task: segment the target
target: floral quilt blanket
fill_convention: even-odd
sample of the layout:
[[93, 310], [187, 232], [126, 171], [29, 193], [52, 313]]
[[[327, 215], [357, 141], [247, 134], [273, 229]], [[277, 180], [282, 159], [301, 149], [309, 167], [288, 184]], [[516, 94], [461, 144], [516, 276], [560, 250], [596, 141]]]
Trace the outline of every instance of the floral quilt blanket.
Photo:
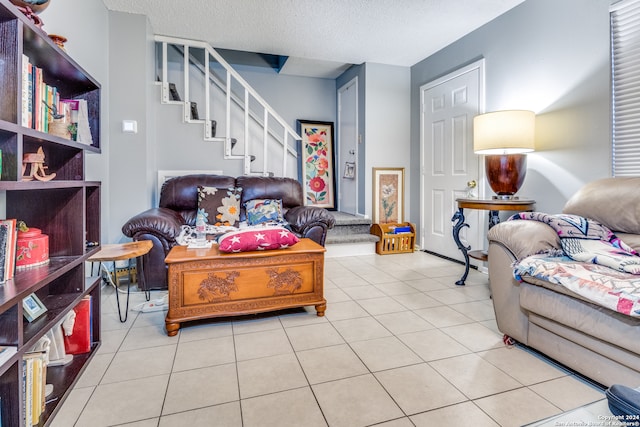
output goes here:
[[560, 238], [562, 252], [548, 253], [534, 255], [521, 260], [514, 265], [514, 277], [521, 281], [523, 275], [529, 275], [564, 287], [592, 302], [629, 316], [640, 317], [640, 257], [637, 252], [616, 237], [614, 233], [602, 224], [589, 219], [573, 215], [552, 215], [536, 212], [527, 212], [514, 215], [508, 220], [534, 220], [546, 223], [555, 230]]

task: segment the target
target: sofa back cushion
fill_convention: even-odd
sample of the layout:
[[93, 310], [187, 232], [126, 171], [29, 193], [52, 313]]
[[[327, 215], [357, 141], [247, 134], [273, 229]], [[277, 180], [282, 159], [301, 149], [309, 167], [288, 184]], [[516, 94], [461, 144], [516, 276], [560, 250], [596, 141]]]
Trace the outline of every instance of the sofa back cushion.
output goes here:
[[160, 197], [159, 207], [171, 209], [181, 214], [187, 224], [191, 225], [195, 225], [195, 215], [198, 205], [198, 185], [204, 186], [222, 188], [228, 188], [235, 187], [236, 179], [233, 177], [218, 175], [197, 174], [177, 177], [169, 179], [163, 184]]
[[571, 197], [563, 209], [563, 213], [577, 215], [589, 218], [599, 222], [616, 232], [635, 234], [640, 234], [640, 177], [616, 177], [597, 180], [587, 184]]
[[301, 184], [296, 180], [290, 178], [280, 177], [267, 177], [241, 176], [236, 179], [236, 186], [243, 189], [242, 193], [241, 206], [242, 206], [240, 220], [244, 221], [246, 217], [244, 206], [247, 201], [258, 199], [278, 199], [282, 200], [283, 214], [285, 214], [290, 208], [303, 205], [304, 200]]

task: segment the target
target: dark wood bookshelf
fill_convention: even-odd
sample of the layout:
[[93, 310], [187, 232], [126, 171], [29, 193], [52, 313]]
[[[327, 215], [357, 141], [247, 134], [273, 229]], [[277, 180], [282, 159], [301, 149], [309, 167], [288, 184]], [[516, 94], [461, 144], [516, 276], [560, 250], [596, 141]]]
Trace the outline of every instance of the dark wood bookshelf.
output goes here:
[[[99, 246], [87, 247], [86, 242], [100, 242], [101, 183], [96, 181], [85, 181], [85, 153], [100, 153], [100, 84], [64, 51], [52, 42], [44, 31], [37, 27], [8, 0], [0, 0], [0, 63], [4, 64], [0, 77], [0, 143], [2, 172], [0, 176], [0, 191], [6, 194], [4, 205], [6, 218], [15, 218], [42, 230], [49, 238], [49, 264], [16, 271], [15, 277], [0, 286], [0, 345], [17, 346], [17, 353], [0, 366], [0, 415], [3, 427], [20, 427], [24, 426], [23, 391], [23, 357], [51, 328], [55, 326], [86, 296], [91, 296], [92, 345], [89, 353], [76, 355], [68, 366], [48, 367], [46, 382], [55, 386], [38, 425], [48, 426], [100, 345], [100, 280], [86, 273], [86, 260], [99, 250]], [[23, 126], [23, 54], [33, 66], [41, 68], [44, 82], [56, 88], [62, 99], [82, 99], [87, 101], [89, 124], [93, 143], [89, 145]], [[40, 148], [44, 151], [46, 172], [57, 174], [53, 180], [46, 182], [37, 180], [23, 181], [22, 161], [23, 155], [36, 152]], [[47, 308], [47, 312], [30, 322], [23, 316], [22, 300], [34, 293]]]

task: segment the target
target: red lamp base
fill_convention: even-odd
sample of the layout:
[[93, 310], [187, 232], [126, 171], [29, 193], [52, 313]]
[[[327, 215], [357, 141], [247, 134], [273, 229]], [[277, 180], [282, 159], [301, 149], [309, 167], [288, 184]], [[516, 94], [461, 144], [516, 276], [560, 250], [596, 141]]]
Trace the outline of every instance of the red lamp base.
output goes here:
[[490, 186], [499, 198], [510, 199], [519, 190], [524, 181], [526, 173], [527, 159], [526, 154], [504, 154], [500, 155], [485, 155], [485, 163], [486, 175]]

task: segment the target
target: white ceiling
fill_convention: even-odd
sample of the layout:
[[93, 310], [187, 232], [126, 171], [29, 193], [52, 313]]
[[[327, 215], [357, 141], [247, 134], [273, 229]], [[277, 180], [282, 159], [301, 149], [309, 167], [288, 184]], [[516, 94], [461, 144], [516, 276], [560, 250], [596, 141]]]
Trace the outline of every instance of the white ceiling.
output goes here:
[[155, 34], [205, 41], [217, 48], [290, 56], [282, 73], [334, 78], [345, 68], [345, 64], [360, 64], [366, 62], [405, 66], [411, 66], [519, 4], [525, 0], [211, 0], [102, 0], [109, 10], [147, 15]]

